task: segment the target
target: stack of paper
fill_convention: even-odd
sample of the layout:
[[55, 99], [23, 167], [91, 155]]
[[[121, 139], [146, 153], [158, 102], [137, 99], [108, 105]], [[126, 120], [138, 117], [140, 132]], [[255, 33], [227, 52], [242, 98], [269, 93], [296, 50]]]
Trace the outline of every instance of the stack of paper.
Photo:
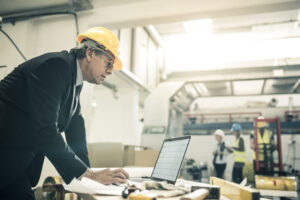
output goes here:
[[63, 184], [63, 185], [66, 191], [67, 190], [73, 192], [91, 194], [96, 194], [115, 195], [121, 195], [123, 190], [124, 190], [124, 187], [117, 186], [113, 185], [104, 185], [102, 184], [87, 178], [83, 177], [80, 181], [76, 179], [73, 179], [71, 183], [67, 185], [65, 184]]

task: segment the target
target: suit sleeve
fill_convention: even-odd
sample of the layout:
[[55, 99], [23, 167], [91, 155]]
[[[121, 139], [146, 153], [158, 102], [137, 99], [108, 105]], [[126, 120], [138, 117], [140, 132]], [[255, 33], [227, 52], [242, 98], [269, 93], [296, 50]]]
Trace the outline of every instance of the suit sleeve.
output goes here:
[[65, 132], [67, 142], [72, 149], [75, 153], [86, 165], [90, 167], [90, 162], [89, 162], [87, 146], [86, 135], [84, 120], [80, 112], [80, 103], [78, 103], [77, 109], [72, 119], [68, 128]]
[[58, 129], [58, 117], [63, 95], [71, 84], [72, 77], [71, 66], [61, 58], [52, 58], [36, 66], [30, 73], [27, 81], [28, 87], [28, 94], [30, 110], [30, 116], [32, 123], [31, 125], [34, 143], [37, 149], [45, 154], [52, 163], [66, 183], [68, 183], [75, 177], [79, 177], [86, 171], [87, 167], [75, 154], [69, 146], [65, 142]]

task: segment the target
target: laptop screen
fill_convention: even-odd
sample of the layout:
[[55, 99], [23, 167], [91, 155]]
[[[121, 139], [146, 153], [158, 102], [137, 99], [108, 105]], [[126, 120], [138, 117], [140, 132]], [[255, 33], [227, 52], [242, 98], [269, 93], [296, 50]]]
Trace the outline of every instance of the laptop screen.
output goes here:
[[178, 175], [180, 170], [181, 166], [183, 160], [190, 140], [191, 136], [187, 136], [183, 137], [170, 139], [166, 139], [163, 144], [160, 151], [159, 155], [152, 173], [151, 178], [155, 180], [164, 180], [168, 182], [169, 183], [175, 184]]

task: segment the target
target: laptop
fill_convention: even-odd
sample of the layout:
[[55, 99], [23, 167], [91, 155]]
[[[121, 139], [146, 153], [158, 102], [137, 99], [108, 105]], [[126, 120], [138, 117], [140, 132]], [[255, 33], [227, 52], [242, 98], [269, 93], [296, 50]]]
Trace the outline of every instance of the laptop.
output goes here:
[[165, 181], [171, 184], [175, 184], [180, 171], [183, 160], [189, 144], [191, 137], [192, 136], [185, 136], [183, 137], [179, 137], [175, 138], [165, 139], [163, 143], [155, 165], [152, 172], [151, 177], [145, 178], [133, 178], [129, 179], [130, 181], [139, 182], [147, 181], [148, 180]]

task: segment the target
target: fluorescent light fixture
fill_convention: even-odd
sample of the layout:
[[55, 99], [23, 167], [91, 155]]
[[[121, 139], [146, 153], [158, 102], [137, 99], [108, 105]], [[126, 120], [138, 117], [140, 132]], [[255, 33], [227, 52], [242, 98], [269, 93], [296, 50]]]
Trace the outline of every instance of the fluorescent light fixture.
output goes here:
[[202, 83], [195, 84], [196, 88], [199, 89], [200, 92], [207, 93], [208, 91], [208, 90], [204, 84], [203, 83]]
[[273, 70], [273, 76], [283, 76], [284, 74], [284, 73], [283, 69], [275, 69], [277, 70]]
[[212, 19], [201, 19], [199, 20], [195, 20], [187, 21], [183, 22], [183, 27], [184, 25], [185, 30], [187, 33], [192, 32], [200, 32], [211, 33], [212, 29]]
[[249, 81], [235, 81], [233, 82], [234, 90], [234, 94], [237, 95], [243, 95], [250, 94], [254, 95], [256, 94], [260, 94], [263, 83], [263, 80], [251, 80]]

